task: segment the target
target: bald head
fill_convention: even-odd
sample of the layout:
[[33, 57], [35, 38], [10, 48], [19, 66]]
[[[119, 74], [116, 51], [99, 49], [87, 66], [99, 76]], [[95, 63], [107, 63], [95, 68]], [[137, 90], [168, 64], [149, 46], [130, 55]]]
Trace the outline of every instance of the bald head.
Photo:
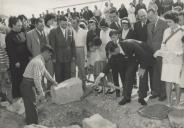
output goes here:
[[147, 20], [147, 13], [145, 9], [139, 9], [138, 11], [138, 15], [139, 19], [143, 22], [146, 22]]

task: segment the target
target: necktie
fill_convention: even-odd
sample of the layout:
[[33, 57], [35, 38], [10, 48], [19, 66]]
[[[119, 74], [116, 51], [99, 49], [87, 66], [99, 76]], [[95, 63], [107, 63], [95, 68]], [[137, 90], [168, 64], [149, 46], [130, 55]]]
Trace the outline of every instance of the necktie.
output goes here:
[[155, 23], [151, 24], [153, 25], [152, 28], [152, 33], [154, 33], [155, 29]]

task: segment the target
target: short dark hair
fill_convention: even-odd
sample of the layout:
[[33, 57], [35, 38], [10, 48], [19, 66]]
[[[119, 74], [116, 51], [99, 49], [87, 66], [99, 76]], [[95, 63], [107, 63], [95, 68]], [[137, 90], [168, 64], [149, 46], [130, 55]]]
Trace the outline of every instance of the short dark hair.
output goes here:
[[37, 23], [42, 23], [43, 22], [43, 18], [36, 18], [35, 21], [35, 25], [39, 24]]
[[100, 20], [102, 21], [99, 22], [99, 27], [104, 27], [108, 28], [109, 26], [105, 19], [104, 18]]
[[110, 37], [114, 35], [118, 35], [120, 33], [116, 30], [111, 30], [109, 33], [109, 35]]
[[18, 18], [19, 19], [22, 21], [23, 21], [23, 19], [27, 20], [27, 17], [26, 16], [22, 14], [23, 15], [19, 15]]
[[48, 51], [53, 54], [54, 52], [54, 50], [50, 45], [46, 44], [45, 46], [44, 44], [42, 48], [41, 49], [42, 54], [43, 52]]
[[114, 52], [114, 50], [118, 47], [117, 44], [116, 45], [113, 41], [109, 41], [105, 48], [106, 52], [106, 53], [113, 52]]
[[179, 21], [178, 15], [179, 16], [177, 11], [169, 11], [165, 13], [164, 16], [165, 19], [169, 19], [174, 21], [176, 23], [180, 22]]
[[11, 28], [14, 26], [12, 25], [16, 25], [16, 23], [21, 19], [16, 18], [18, 17], [12, 16], [9, 18], [9, 22], [8, 26]]
[[54, 19], [55, 19], [55, 15], [51, 13], [50, 14], [46, 14], [44, 19], [45, 25], [46, 25], [49, 20]]

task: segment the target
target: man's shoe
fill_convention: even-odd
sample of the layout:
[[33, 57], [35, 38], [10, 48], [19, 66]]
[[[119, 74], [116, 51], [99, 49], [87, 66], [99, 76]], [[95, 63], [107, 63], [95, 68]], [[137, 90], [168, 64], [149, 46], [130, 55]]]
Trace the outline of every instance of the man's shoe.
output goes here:
[[125, 105], [126, 103], [130, 103], [130, 101], [132, 100], [128, 99], [123, 98], [119, 103], [119, 105]]
[[162, 101], [166, 100], [166, 97], [158, 97], [160, 98], [157, 100]]
[[148, 98], [150, 99], [154, 99], [158, 97], [158, 95], [153, 95]]
[[139, 98], [138, 101], [140, 104], [145, 106], [146, 104], [147, 106], [147, 102], [143, 99]]

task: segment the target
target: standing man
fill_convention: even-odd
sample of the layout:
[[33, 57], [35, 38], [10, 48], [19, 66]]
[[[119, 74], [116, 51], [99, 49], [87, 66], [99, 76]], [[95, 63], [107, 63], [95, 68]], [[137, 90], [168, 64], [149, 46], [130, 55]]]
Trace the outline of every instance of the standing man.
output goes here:
[[[152, 60], [153, 58], [152, 53], [151, 55], [151, 51], [146, 43], [147, 39], [147, 26], [149, 22], [147, 18], [147, 13], [145, 9], [141, 9], [138, 11], [138, 15], [139, 21], [136, 22], [134, 26], [134, 29], [135, 39], [142, 42], [143, 43], [139, 45], [143, 45], [141, 46], [146, 48], [143, 49], [147, 51], [147, 53], [146, 51], [148, 58]], [[147, 104], [145, 100], [144, 99], [146, 96], [147, 98], [148, 84], [148, 71], [150, 76], [151, 73], [149, 72], [152, 72], [150, 65], [152, 61], [148, 61], [149, 63], [145, 71], [145, 73], [142, 77], [138, 78], [140, 79], [139, 82], [139, 97], [138, 101], [141, 105], [145, 105]], [[152, 79], [150, 79], [150, 86], [152, 83]]]
[[[164, 30], [167, 28], [167, 24], [163, 19], [159, 18], [159, 17], [156, 10], [152, 9], [149, 9], [148, 12], [148, 18], [150, 22], [147, 27], [147, 44], [151, 50], [152, 54], [152, 55], [158, 50], [161, 48], [161, 42], [162, 44]], [[160, 102], [161, 101], [165, 100], [166, 96], [166, 94], [164, 84], [161, 80], [161, 75], [162, 61], [160, 57], [156, 57], [158, 58], [154, 58], [153, 65], [152, 64], [153, 71], [150, 75], [153, 77], [149, 79], [152, 79], [152, 86], [151, 88], [152, 96], [150, 96], [150, 100], [151, 99], [158, 97], [159, 97]]]
[[77, 64], [79, 73], [79, 78], [82, 80], [83, 84], [83, 88], [85, 91], [85, 86], [86, 86], [85, 82], [86, 78], [85, 71], [84, 65], [85, 67], [85, 61], [87, 57], [87, 49], [86, 44], [87, 34], [87, 30], [85, 30], [79, 27], [79, 22], [80, 22], [78, 17], [76, 17], [72, 20], [73, 32], [74, 38], [76, 50], [76, 64], [75, 66], [74, 64], [72, 68], [75, 75], [76, 73], [75, 69]]
[[27, 66], [23, 75], [23, 80], [21, 84], [20, 89], [24, 104], [25, 108], [26, 121], [27, 125], [32, 124], [38, 124], [38, 120], [37, 105], [36, 107], [37, 102], [36, 100], [38, 94], [38, 99], [43, 99], [45, 95], [42, 86], [42, 79], [44, 75], [52, 84], [56, 85], [57, 83], [50, 75], [46, 69], [45, 67], [45, 63], [51, 59], [51, 56], [53, 52], [53, 49], [48, 45], [44, 45], [41, 50], [41, 54], [40, 54], [32, 59]]
[[72, 30], [68, 27], [67, 26], [67, 19], [63, 16], [62, 16], [58, 18], [58, 27], [50, 31], [49, 40], [51, 44], [51, 45], [54, 49], [54, 53], [53, 58], [56, 81], [59, 82], [61, 82], [67, 79], [71, 78], [71, 62], [74, 61], [75, 61], [76, 56], [76, 52], [75, 43], [73, 38], [73, 34]]
[[115, 8], [111, 8], [113, 9], [110, 9], [110, 13], [109, 16], [111, 21], [110, 28], [113, 29], [118, 30], [116, 31], [121, 32], [121, 28], [120, 21], [119, 19], [117, 10]]
[[34, 57], [41, 53], [41, 47], [42, 49], [43, 45], [48, 44], [48, 39], [45, 34], [44, 31], [44, 23], [43, 19], [39, 18], [35, 20], [35, 29], [32, 30], [27, 33], [27, 45], [28, 49], [32, 56], [33, 57]]

